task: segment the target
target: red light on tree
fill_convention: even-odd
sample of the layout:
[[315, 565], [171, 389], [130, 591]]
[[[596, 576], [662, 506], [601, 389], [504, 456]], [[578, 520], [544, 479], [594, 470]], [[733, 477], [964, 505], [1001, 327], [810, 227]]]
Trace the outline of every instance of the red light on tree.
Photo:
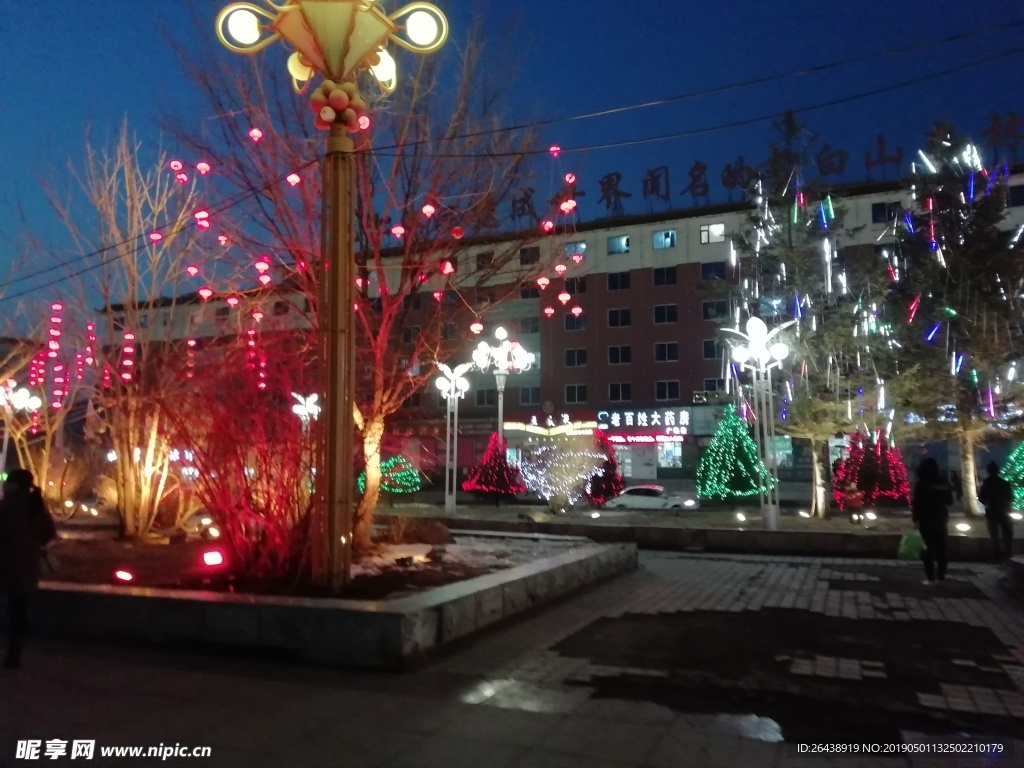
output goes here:
[[301, 182], [301, 177], [296, 173], [291, 173], [286, 177], [286, 181], [293, 187], [297, 185]]
[[475, 321], [470, 325], [470, 329], [472, 333], [477, 334], [481, 333], [483, 329], [483, 324], [479, 321]]
[[129, 582], [134, 579], [134, 575], [130, 572], [126, 570], [119, 569], [114, 572], [114, 576], [116, 580], [124, 582]]
[[559, 276], [563, 275], [567, 271], [567, 267], [563, 264], [559, 263], [554, 268], [556, 272]]
[[564, 179], [565, 183], [570, 185], [576, 183], [577, 179], [576, 175], [570, 172], [570, 173], [565, 174]]
[[573, 199], [567, 199], [560, 204], [560, 210], [565, 214], [570, 214], [577, 206], [577, 202]]
[[421, 212], [428, 218], [432, 217], [436, 212], [436, 208], [432, 204], [428, 203], [423, 205]]
[[156, 231], [154, 231], [149, 234], [149, 239], [154, 243], [160, 242], [163, 238], [162, 234]]
[[248, 134], [252, 141], [257, 143], [263, 138], [264, 134], [260, 129], [256, 128], [252, 128]]
[[577, 265], [581, 263], [584, 257], [582, 253], [576, 252], [571, 257], [573, 261]]
[[191, 264], [186, 267], [186, 273], [190, 276], [194, 277], [200, 272], [199, 267], [193, 264]]
[[358, 117], [358, 126], [360, 130], [364, 131], [368, 130], [371, 126], [371, 121], [370, 117], [364, 114]]
[[391, 233], [394, 237], [400, 239], [405, 233], [405, 227], [399, 224], [392, 227]]
[[443, 296], [443, 292], [438, 290], [433, 292], [433, 297], [434, 297], [436, 301], [440, 302], [442, 300]]
[[175, 179], [179, 184], [183, 185], [187, 183], [189, 178], [187, 174], [183, 172], [180, 172], [175, 175]]
[[451, 261], [446, 260], [442, 264], [442, 270], [441, 270], [444, 275], [449, 275], [455, 273], [455, 268]]
[[196, 164], [196, 169], [200, 174], [204, 176], [210, 172], [211, 168], [209, 164], [204, 161], [200, 161], [200, 162]]
[[567, 304], [571, 299], [571, 295], [567, 291], [563, 290], [564, 291], [560, 292], [557, 298], [563, 305]]
[[223, 554], [219, 551], [215, 550], [210, 550], [203, 553], [203, 561], [205, 566], [212, 567], [223, 565], [225, 561]]
[[183, 170], [183, 163], [179, 160], [171, 160], [169, 163], [170, 170], [176, 173]]
[[541, 228], [545, 233], [549, 233], [554, 230], [555, 226], [554, 222], [547, 219], [541, 222]]
[[263, 273], [270, 269], [270, 264], [265, 258], [261, 257], [254, 263], [254, 267], [259, 273]]
[[230, 243], [230, 238], [225, 234], [219, 234], [218, 237], [218, 242], [223, 246], [228, 246]]
[[550, 154], [554, 157], [558, 157], [561, 151], [561, 147], [557, 145], [552, 145], [549, 149]]
[[268, 274], [261, 274], [258, 278], [259, 282], [264, 286], [268, 285], [272, 281], [272, 277]]
[[452, 228], [451, 233], [452, 237], [457, 240], [464, 238], [464, 230], [461, 226], [457, 226]]
[[575, 317], [579, 317], [583, 312], [583, 309], [579, 306], [577, 305], [572, 308], [571, 312]]
[[545, 315], [550, 318], [554, 313], [555, 311], [553, 307], [549, 306], [544, 308], [544, 313]]
[[234, 296], [228, 296], [225, 301], [228, 305], [233, 308], [239, 304], [239, 299]]
[[546, 276], [542, 276], [537, 279], [537, 283], [540, 288], [544, 289], [550, 284], [550, 280]]
[[253, 319], [257, 322], [261, 321], [264, 317], [264, 313], [257, 309], [252, 311], [252, 315]]
[[197, 292], [203, 301], [207, 300], [213, 295], [213, 291], [207, 287], [202, 287]]

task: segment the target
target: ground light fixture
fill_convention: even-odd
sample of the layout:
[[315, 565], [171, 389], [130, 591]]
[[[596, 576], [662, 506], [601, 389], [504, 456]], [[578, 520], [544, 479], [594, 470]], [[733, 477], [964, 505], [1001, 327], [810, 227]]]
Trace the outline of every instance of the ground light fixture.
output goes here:
[[221, 551], [215, 550], [209, 550], [204, 552], [202, 557], [204, 565], [211, 567], [216, 567], [224, 564], [225, 559]]
[[1009, 514], [1011, 515], [1010, 516], [1013, 520], [1018, 521], [1024, 520], [1024, 515], [1018, 512], [1013, 512]]
[[971, 530], [971, 526], [966, 523], [959, 523], [954, 527], [960, 532], [965, 533]]
[[119, 569], [114, 572], [114, 577], [116, 581], [124, 583], [130, 582], [134, 580], [134, 575], [129, 571], [123, 569]]

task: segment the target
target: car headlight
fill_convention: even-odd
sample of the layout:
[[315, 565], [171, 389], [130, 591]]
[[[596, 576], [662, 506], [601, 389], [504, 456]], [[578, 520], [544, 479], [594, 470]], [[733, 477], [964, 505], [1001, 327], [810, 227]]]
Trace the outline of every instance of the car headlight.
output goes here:
[[695, 506], [696, 502], [692, 499], [686, 499], [683, 504], [687, 507], [691, 507]]

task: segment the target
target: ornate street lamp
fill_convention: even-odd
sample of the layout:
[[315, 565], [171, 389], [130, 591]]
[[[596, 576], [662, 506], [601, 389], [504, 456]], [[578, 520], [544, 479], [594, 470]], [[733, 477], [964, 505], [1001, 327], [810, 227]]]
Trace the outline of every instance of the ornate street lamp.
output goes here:
[[472, 362], [461, 364], [452, 369], [444, 363], [436, 363], [443, 375], [434, 381], [447, 403], [446, 430], [445, 502], [446, 514], [453, 515], [455, 510], [455, 499], [457, 487], [457, 473], [458, 403], [469, 389], [469, 382], [464, 376], [473, 366]]
[[493, 346], [484, 341], [480, 342], [473, 354], [474, 365], [484, 372], [493, 364], [498, 400], [498, 434], [503, 440], [503, 400], [505, 384], [509, 373], [522, 373], [530, 370], [535, 360], [535, 354], [526, 351], [518, 341], [508, 340], [506, 329], [499, 327], [494, 331], [499, 343]]
[[278, 5], [266, 0], [266, 8], [250, 2], [236, 2], [224, 8], [216, 17], [216, 33], [224, 46], [237, 53], [254, 54], [281, 38], [295, 49], [286, 63], [296, 91], [303, 93], [316, 73], [326, 79], [310, 102], [317, 110], [316, 126], [329, 130], [323, 168], [321, 259], [317, 262], [322, 409], [320, 462], [324, 482], [317, 484], [318, 503], [314, 539], [314, 579], [337, 591], [347, 582], [350, 573], [355, 484], [353, 480], [355, 327], [352, 316], [354, 284], [353, 199], [353, 142], [345, 132], [365, 129], [369, 124], [354, 81], [360, 72], [370, 69], [386, 93], [394, 90], [397, 82], [397, 64], [387, 49], [388, 40], [417, 54], [439, 50], [449, 35], [445, 15], [429, 2], [412, 2], [387, 16], [374, 0], [292, 0]]
[[[747, 320], [745, 334], [738, 330], [726, 329], [726, 332], [735, 334], [746, 342], [732, 346], [732, 359], [742, 367], [754, 373], [753, 391], [757, 420], [755, 436], [762, 459], [771, 473], [769, 487], [760, 494], [762, 517], [767, 530], [779, 530], [779, 484], [777, 460], [775, 453], [776, 437], [772, 380], [772, 369], [780, 368], [789, 354], [789, 346], [776, 338], [779, 333], [794, 322], [792, 321], [780, 325], [769, 332], [762, 318], [752, 317]], [[773, 455], [769, 461], [769, 449]]]
[[32, 394], [29, 390], [23, 387], [17, 389], [17, 383], [12, 379], [8, 379], [0, 388], [0, 405], [4, 410], [5, 418], [3, 442], [0, 451], [0, 473], [6, 473], [7, 458], [9, 446], [10, 433], [15, 410], [23, 413], [37, 411], [41, 408], [43, 403], [41, 398]]

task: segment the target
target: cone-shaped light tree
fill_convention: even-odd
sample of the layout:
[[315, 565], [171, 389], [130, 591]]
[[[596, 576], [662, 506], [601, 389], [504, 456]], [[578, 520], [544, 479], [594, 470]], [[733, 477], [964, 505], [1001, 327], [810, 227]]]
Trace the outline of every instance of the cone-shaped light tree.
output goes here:
[[860, 432], [850, 434], [845, 454], [834, 477], [833, 495], [841, 510], [846, 508], [852, 494], [857, 493], [865, 505], [910, 506], [910, 490], [905, 463], [899, 448], [882, 434], [877, 434], [873, 442]]
[[740, 417], [735, 407], [731, 405], [725, 407], [724, 414], [708, 447], [699, 461], [697, 471], [697, 492], [700, 497], [722, 499], [753, 496], [771, 487], [771, 478], [766, 467], [759, 457], [757, 447], [749, 434], [747, 425]]
[[475, 467], [467, 479], [462, 485], [464, 491], [484, 496], [498, 502], [503, 498], [510, 499], [526, 490], [518, 469], [508, 464], [507, 457], [507, 442], [496, 433], [492, 433], [487, 449], [479, 464]]
[[1017, 510], [1024, 509], [1024, 443], [1021, 443], [1010, 455], [1000, 472], [1001, 476], [1012, 484], [1013, 490], [1013, 499], [1012, 508]]

